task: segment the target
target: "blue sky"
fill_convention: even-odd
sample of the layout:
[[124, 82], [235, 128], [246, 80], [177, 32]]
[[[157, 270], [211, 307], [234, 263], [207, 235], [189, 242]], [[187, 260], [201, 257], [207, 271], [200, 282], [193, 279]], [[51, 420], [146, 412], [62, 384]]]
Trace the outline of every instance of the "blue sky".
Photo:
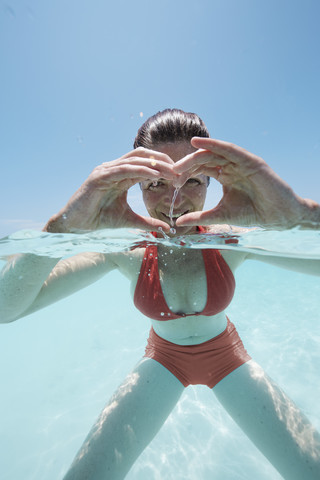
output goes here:
[[[0, 88], [0, 237], [23, 228], [40, 228], [52, 214], [59, 210], [97, 164], [114, 159], [131, 150], [136, 131], [144, 119], [161, 109], [175, 107], [198, 113], [206, 123], [213, 137], [234, 142], [263, 157], [300, 195], [320, 201], [320, 97], [319, 93], [320, 61], [320, 3], [316, 0], [133, 0], [5, 0], [0, 0], [0, 57], [1, 63]], [[138, 211], [142, 211], [139, 189], [135, 189], [130, 195], [130, 201]], [[216, 203], [220, 189], [212, 183], [207, 205]]]

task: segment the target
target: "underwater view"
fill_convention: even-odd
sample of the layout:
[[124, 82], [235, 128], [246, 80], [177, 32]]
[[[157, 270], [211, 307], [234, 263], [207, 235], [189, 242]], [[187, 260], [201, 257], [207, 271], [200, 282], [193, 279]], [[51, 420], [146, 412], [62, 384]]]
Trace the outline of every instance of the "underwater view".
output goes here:
[[[1, 477], [5, 480], [61, 480], [92, 425], [114, 391], [143, 355], [150, 321], [135, 309], [129, 291], [129, 282], [117, 272], [113, 271], [94, 284], [55, 304], [10, 324], [1, 325], [0, 345], [2, 394], [0, 400], [0, 408], [3, 413], [0, 429], [1, 447]], [[317, 277], [288, 271], [258, 262], [248, 261], [236, 273], [236, 295], [227, 310], [228, 317], [234, 322], [248, 352], [285, 391], [309, 418], [316, 428], [320, 429], [320, 385], [319, 381], [320, 357], [320, 317], [319, 310], [320, 284]], [[281, 477], [225, 412], [209, 388], [199, 385], [186, 388], [179, 402], [161, 430], [127, 475], [128, 480], [218, 479], [222, 480], [277, 480]], [[155, 238], [145, 232], [121, 229], [99, 231], [81, 235], [72, 234], [51, 234], [29, 230], [19, 231], [0, 240], [0, 254], [1, 258], [14, 253], [31, 253], [39, 255], [66, 257], [84, 251], [119, 252], [128, 250], [142, 241], [176, 244], [180, 238]], [[294, 230], [283, 232], [256, 230], [237, 236], [237, 244], [228, 242], [235, 236], [196, 235], [183, 238], [188, 242], [182, 248], [219, 248], [253, 250], [264, 255], [283, 255], [320, 260], [319, 232]]]
[[[248, 353], [286, 393], [320, 432], [320, 189], [319, 0], [196, 0], [120, 0], [116, 2], [77, 0], [0, 0], [0, 50], [1, 66], [0, 111], [0, 266], [0, 321], [0, 480], [114, 480], [120, 478], [159, 420], [169, 403], [183, 394], [162, 427], [125, 476], [126, 480], [307, 480], [319, 477], [319, 454], [310, 425], [301, 423], [295, 407], [249, 361], [226, 372], [213, 391], [204, 384], [183, 387], [153, 356], [140, 363], [152, 331], [170, 343], [206, 349], [210, 341], [209, 368], [188, 358], [188, 372], [212, 377], [220, 362], [213, 361], [227, 321], [223, 309], [235, 326]], [[111, 397], [138, 363], [130, 378], [141, 396], [123, 395], [130, 402], [121, 410], [118, 397]], [[112, 416], [108, 425], [104, 443], [85, 441], [92, 426]], [[133, 281], [149, 280], [152, 265], [158, 277], [148, 298], [145, 285], [132, 299]], [[309, 268], [313, 275], [277, 267], [276, 263]], [[262, 394], [243, 380], [245, 371]], [[152, 256], [150, 250], [158, 252], [144, 271], [141, 265]], [[101, 454], [96, 462], [84, 450]], [[23, 313], [45, 304], [43, 308], [20, 318]], [[240, 346], [235, 340], [228, 362]], [[177, 322], [161, 322], [174, 313]], [[142, 375], [142, 363], [152, 370]], [[76, 287], [83, 288], [57, 301]], [[241, 263], [246, 254], [256, 257]], [[154, 304], [162, 291], [162, 303]], [[149, 306], [149, 319], [142, 311]], [[212, 226], [211, 234], [201, 226]]]

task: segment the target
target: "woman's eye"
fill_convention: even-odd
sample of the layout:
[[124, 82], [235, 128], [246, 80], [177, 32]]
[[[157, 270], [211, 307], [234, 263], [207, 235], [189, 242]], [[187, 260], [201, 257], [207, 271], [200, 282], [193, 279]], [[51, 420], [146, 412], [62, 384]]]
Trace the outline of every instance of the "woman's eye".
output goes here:
[[153, 181], [153, 182], [149, 184], [148, 189], [149, 190], [157, 189], [158, 188], [164, 185], [165, 184], [161, 181]]
[[200, 185], [201, 183], [201, 181], [199, 179], [195, 178], [189, 178], [186, 183], [193, 185]]

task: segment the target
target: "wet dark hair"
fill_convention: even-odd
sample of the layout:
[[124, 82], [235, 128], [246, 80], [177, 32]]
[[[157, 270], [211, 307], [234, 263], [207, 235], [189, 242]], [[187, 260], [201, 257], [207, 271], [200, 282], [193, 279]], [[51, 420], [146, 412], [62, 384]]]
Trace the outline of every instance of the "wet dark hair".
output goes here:
[[134, 148], [141, 147], [152, 149], [158, 144], [163, 143], [173, 143], [183, 141], [190, 141], [192, 137], [196, 136], [203, 137], [210, 137], [207, 127], [197, 114], [183, 111], [178, 109], [165, 109], [150, 117], [146, 121], [139, 129], [134, 142]]

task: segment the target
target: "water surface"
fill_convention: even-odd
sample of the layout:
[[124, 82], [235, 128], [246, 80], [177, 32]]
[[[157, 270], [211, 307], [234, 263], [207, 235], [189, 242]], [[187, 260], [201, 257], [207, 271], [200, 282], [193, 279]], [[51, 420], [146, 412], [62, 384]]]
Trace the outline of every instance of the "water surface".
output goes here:
[[[0, 340], [1, 361], [0, 372], [1, 389], [0, 404], [1, 417], [0, 428], [1, 476], [2, 480], [57, 480], [61, 479], [100, 411], [115, 389], [143, 354], [149, 327], [148, 319], [135, 310], [129, 295], [129, 282], [117, 272], [112, 272], [103, 279], [70, 297], [18, 321], [1, 327]], [[316, 427], [320, 430], [320, 381], [320, 316], [319, 312], [320, 282], [318, 277], [291, 272], [248, 260], [238, 271], [236, 277], [237, 287], [234, 299], [226, 312], [235, 323], [248, 351], [304, 411]], [[209, 389], [201, 386], [186, 388], [181, 400], [158, 435], [141, 456], [127, 476], [128, 480], [253, 480], [277, 480], [281, 478], [226, 414]], [[81, 235], [50, 234], [26, 230], [18, 232], [0, 241], [0, 256], [21, 252], [35, 253], [39, 255], [67, 256], [84, 251], [121, 252], [143, 241], [178, 243], [181, 239], [156, 239], [149, 234], [130, 230], [110, 230]], [[184, 238], [186, 248], [231, 248], [259, 252], [263, 255], [282, 255], [320, 260], [319, 232], [294, 230], [289, 232], [255, 231], [236, 237], [237, 243], [229, 243], [235, 236], [199, 236]]]

